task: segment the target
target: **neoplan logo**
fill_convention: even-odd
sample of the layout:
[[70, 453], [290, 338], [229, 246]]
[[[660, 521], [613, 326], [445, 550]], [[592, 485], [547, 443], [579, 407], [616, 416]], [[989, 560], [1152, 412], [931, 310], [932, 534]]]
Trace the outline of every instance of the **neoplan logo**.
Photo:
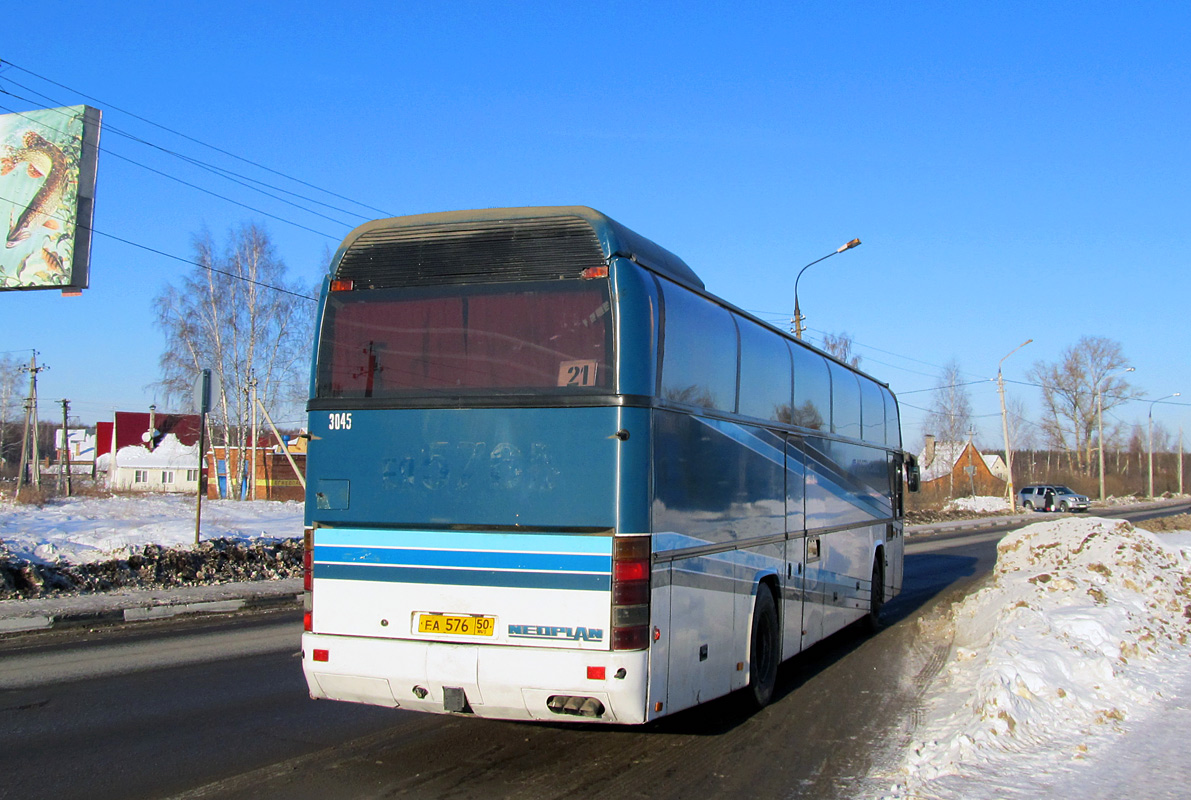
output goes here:
[[510, 638], [522, 638], [573, 641], [599, 642], [603, 640], [603, 629], [580, 627], [534, 625], [509, 625], [508, 634]]

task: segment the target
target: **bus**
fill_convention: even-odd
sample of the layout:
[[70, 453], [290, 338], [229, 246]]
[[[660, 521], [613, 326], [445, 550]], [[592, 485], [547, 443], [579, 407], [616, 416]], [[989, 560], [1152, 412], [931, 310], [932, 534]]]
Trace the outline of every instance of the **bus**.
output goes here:
[[883, 604], [899, 592], [903, 578], [903, 492], [913, 489], [913, 457], [902, 451], [898, 406], [888, 386], [713, 295], [680, 257], [587, 207], [539, 207], [417, 215], [369, 222], [350, 233], [335, 255], [321, 295], [308, 413], [303, 666], [311, 697], [422, 711], [503, 719], [641, 724], [733, 692], [758, 709], [771, 700], [780, 663], [851, 623], [877, 624]]

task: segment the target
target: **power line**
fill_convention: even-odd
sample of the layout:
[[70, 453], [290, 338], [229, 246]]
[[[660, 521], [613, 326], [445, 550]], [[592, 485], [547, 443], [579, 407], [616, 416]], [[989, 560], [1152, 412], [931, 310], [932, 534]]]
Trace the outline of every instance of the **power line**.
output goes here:
[[122, 113], [177, 136], [262, 170], [331, 196], [354, 204], [386, 216], [393, 216], [390, 213], [292, 176], [198, 139], [106, 102], [34, 72], [11, 61], [1, 61], [0, 66], [6, 65], [27, 74], [92, 101], [99, 105]]
[[[264, 187], [359, 219], [368, 220], [368, 216], [332, 205], [309, 196], [294, 192], [181, 153], [149, 141], [106, 122], [103, 132], [117, 135], [170, 156], [236, 184], [293, 207], [340, 224], [348, 224], [260, 188]], [[59, 104], [63, 102], [7, 78], [2, 79], [31, 92], [49, 103]], [[0, 87], [0, 93], [35, 105], [33, 100]], [[47, 109], [69, 117], [67, 112], [59, 108]], [[25, 113], [5, 108], [12, 113], [29, 118]], [[102, 151], [112, 153], [109, 149], [101, 146]]]
[[[256, 280], [179, 256], [102, 231], [91, 228], [93, 233], [146, 251], [218, 274], [303, 299], [317, 301], [315, 297], [271, 284]], [[0, 196], [0, 200], [16, 204], [11, 198]], [[59, 217], [54, 217], [60, 221], [66, 221]]]
[[[153, 173], [246, 209], [332, 240], [339, 241], [342, 237], [322, 232], [272, 213], [254, 207], [220, 194], [139, 162], [115, 152], [106, 147], [96, 148], [110, 156], [132, 164]], [[5, 110], [28, 119], [32, 122], [48, 130], [62, 131], [38, 122], [24, 113], [14, 111], [5, 105], [0, 105], [0, 110]], [[321, 214], [317, 214], [337, 224], [339, 221]], [[316, 214], [319, 212], [307, 212]]]

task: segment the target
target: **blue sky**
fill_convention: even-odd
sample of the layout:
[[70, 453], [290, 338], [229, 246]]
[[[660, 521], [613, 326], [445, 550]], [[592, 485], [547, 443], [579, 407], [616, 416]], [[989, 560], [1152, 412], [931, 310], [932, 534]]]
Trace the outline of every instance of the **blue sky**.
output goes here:
[[[1084, 334], [1118, 340], [1135, 371], [1132, 383], [1152, 399], [1181, 390], [1187, 398], [1155, 406], [1154, 421], [1191, 432], [1191, 328], [1182, 320], [1191, 290], [1183, 245], [1190, 216], [1188, 6], [1179, 3], [915, 4], [909, 10], [882, 3], [409, 3], [258, 3], [228, 11], [223, 4], [39, 3], [51, 27], [8, 37], [0, 53], [0, 104], [17, 110], [87, 102], [104, 110], [90, 287], [79, 299], [48, 292], [0, 293], [1, 351], [37, 349], [50, 370], [40, 376], [43, 417], [65, 396], [84, 423], [150, 404], [163, 337], [153, 324], [153, 297], [186, 266], [103, 234], [187, 258], [193, 235], [205, 226], [219, 239], [242, 220], [263, 222], [295, 278], [314, 284], [329, 248], [364, 218], [490, 206], [580, 204], [593, 206], [684, 257], [715, 293], [771, 321], [789, 320], [797, 270], [855, 236], [865, 244], [806, 271], [799, 290], [812, 342], [826, 333], [850, 333], [866, 368], [901, 396], [907, 446], [920, 442], [920, 424], [943, 363], [956, 358], [967, 380], [992, 379], [1000, 359], [1028, 337], [1035, 341], [1005, 362], [1006, 380], [1021, 381], [1034, 361], [1054, 361]], [[121, 109], [359, 202], [322, 198], [361, 217], [330, 210], [331, 221], [277, 204], [150, 151], [121, 132], [265, 179], [264, 174], [116, 110]], [[981, 438], [999, 443], [999, 405], [993, 383], [969, 386]], [[181, 185], [122, 159], [132, 159], [306, 227], [309, 231]], [[1115, 420], [1145, 423], [1148, 402], [1114, 409]], [[1038, 412], [1038, 389], [1012, 382], [1008, 391]]]

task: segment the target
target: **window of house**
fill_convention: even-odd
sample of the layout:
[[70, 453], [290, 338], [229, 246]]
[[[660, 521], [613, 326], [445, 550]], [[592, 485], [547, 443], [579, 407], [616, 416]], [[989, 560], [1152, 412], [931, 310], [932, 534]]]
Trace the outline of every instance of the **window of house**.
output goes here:
[[147, 470], [135, 470], [134, 475], [134, 483], [147, 483], [148, 477]]
[[199, 479], [199, 470], [195, 469], [188, 469], [186, 472], [186, 482], [197, 482]]
[[174, 471], [163, 471], [161, 474], [161, 484], [173, 484], [175, 479], [175, 475]]

